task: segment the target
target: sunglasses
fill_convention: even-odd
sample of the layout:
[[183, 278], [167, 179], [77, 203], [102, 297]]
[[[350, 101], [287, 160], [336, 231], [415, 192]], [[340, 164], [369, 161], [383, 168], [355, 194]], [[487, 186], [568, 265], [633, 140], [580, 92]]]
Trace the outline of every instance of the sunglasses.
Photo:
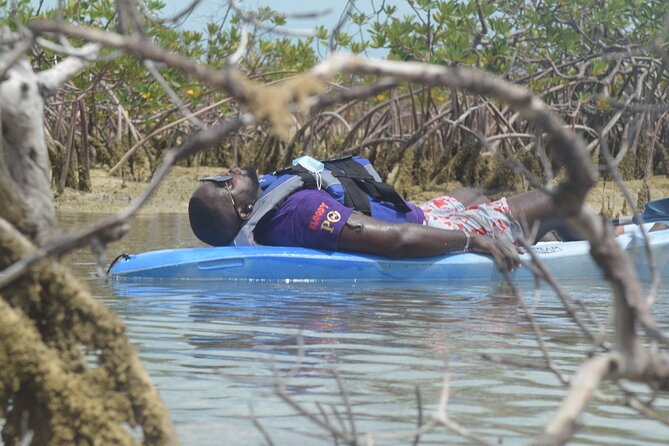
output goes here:
[[219, 186], [224, 186], [228, 183], [233, 179], [233, 176], [229, 175], [213, 175], [215, 176], [211, 176], [203, 177], [200, 181], [200, 182], [204, 182], [206, 181], [213, 182]]
[[244, 220], [240, 214], [238, 210], [233, 196], [231, 190], [230, 184], [234, 176], [228, 175], [216, 175], [214, 176], [208, 176], [201, 179], [200, 178], [200, 182], [204, 182], [206, 181], [215, 183], [218, 187], [223, 187], [227, 190], [235, 212], [240, 220]]

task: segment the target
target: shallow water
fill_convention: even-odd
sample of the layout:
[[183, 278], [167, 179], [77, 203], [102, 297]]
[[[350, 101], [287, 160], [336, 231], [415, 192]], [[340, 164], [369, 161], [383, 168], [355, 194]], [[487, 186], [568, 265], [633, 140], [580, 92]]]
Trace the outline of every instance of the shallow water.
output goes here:
[[[66, 259], [99, 297], [127, 323], [131, 339], [168, 406], [183, 444], [256, 445], [264, 441], [250, 416], [252, 412], [276, 444], [334, 444], [327, 433], [281, 400], [273, 390], [280, 381], [289, 396], [310, 412], [318, 413], [319, 405], [333, 424], [339, 426], [338, 415], [350, 430], [338, 377], [354, 414], [356, 433], [395, 432], [412, 429], [416, 425], [418, 388], [424, 419], [437, 407], [445, 373], [449, 382], [448, 417], [489, 441], [507, 445], [524, 444], [549, 420], [566, 391], [551, 372], [494, 364], [480, 357], [484, 354], [504, 355], [538, 365], [542, 362], [536, 339], [516, 300], [502, 287], [489, 283], [446, 285], [331, 284], [221, 283], [183, 281], [106, 284], [96, 278], [92, 257], [85, 251]], [[637, 445], [665, 443], [669, 435], [669, 428], [639, 416], [629, 408], [594, 402], [589, 408], [573, 444], [624, 444]], [[541, 324], [554, 362], [565, 373], [573, 372], [591, 347], [551, 292], [544, 290], [536, 302], [535, 316]], [[109, 254], [198, 245], [190, 232], [185, 214], [139, 217], [127, 237], [109, 248]], [[611, 307], [609, 293], [603, 283], [568, 283], [571, 294], [584, 300], [604, 322]], [[421, 438], [421, 443], [470, 444], [467, 440], [441, 427]], [[664, 285], [654, 309], [661, 327], [667, 330], [669, 290]], [[63, 214], [62, 221], [70, 227], [91, 220], [86, 214]], [[401, 440], [375, 440], [375, 444], [412, 444], [413, 438]], [[669, 403], [663, 398], [656, 406], [669, 411]], [[533, 289], [524, 289], [526, 299], [535, 299]]]

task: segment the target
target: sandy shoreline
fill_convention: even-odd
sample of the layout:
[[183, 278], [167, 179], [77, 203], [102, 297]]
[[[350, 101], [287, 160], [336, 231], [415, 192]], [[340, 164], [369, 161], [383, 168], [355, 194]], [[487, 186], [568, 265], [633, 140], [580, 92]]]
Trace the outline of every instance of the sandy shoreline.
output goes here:
[[[93, 191], [89, 193], [80, 192], [72, 189], [66, 189], [55, 201], [57, 211], [64, 212], [114, 213], [124, 209], [147, 188], [148, 183], [133, 181], [111, 176], [101, 169], [92, 169], [91, 176]], [[177, 166], [173, 168], [169, 175], [140, 213], [186, 213], [188, 201], [200, 178], [207, 175], [218, 173], [223, 168], [215, 167], [194, 167], [190, 168]], [[604, 210], [613, 214], [620, 211], [623, 205], [623, 194], [610, 182], [600, 182], [589, 195], [588, 201], [596, 212]], [[655, 176], [651, 184], [651, 199], [657, 199], [669, 196], [669, 176]], [[642, 180], [634, 180], [627, 184], [635, 199], [642, 184]], [[429, 196], [430, 192], [424, 192], [420, 196]], [[440, 190], [435, 190], [433, 196], [439, 195]]]
[[[128, 207], [131, 201], [141, 195], [148, 188], [148, 183], [134, 181], [112, 176], [100, 169], [91, 169], [92, 192], [82, 192], [72, 189], [66, 188], [63, 194], [55, 198], [56, 211], [65, 212], [115, 213]], [[187, 168], [178, 166], [173, 168], [167, 178], [159, 187], [147, 204], [141, 209], [140, 213], [186, 213], [189, 199], [192, 192], [197, 186], [200, 177], [220, 172], [222, 168], [202, 167]]]

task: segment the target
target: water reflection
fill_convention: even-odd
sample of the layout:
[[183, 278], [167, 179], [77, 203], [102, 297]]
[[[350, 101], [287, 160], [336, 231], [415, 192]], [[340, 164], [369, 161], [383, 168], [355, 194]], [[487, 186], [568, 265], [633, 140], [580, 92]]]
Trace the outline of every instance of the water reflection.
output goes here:
[[[501, 438], [504, 444], [524, 444], [549, 419], [565, 392], [554, 376], [546, 372], [494, 365], [480, 358], [482, 353], [507, 355], [539, 363], [541, 359], [532, 330], [508, 291], [493, 284], [449, 285], [353, 284], [218, 283], [181, 281], [100, 283], [93, 278], [90, 255], [83, 253], [69, 260], [81, 275], [87, 278], [95, 293], [126, 321], [133, 342], [171, 411], [183, 444], [259, 444], [263, 440], [249, 419], [249, 404], [276, 443], [331, 444], [330, 439], [316, 440], [317, 429], [271, 393], [277, 374], [284, 377], [290, 395], [315, 413], [319, 402], [327, 411], [334, 404], [342, 414], [345, 410], [332, 371], [336, 369], [344, 381], [358, 423], [357, 431], [395, 431], [414, 427], [416, 419], [415, 386], [421, 391], [425, 412], [435, 408], [445, 370], [450, 376], [449, 416], [492, 441]], [[642, 418], [627, 409], [594, 403], [584, 418], [589, 427], [579, 430], [576, 444], [658, 444], [668, 437], [669, 429]], [[557, 364], [565, 371], [573, 370], [584, 358], [590, 345], [564, 311], [553, 293], [543, 292], [534, 310]], [[183, 215], [140, 218], [122, 245], [111, 248], [116, 252], [134, 252], [171, 246], [195, 246]], [[587, 301], [595, 313], [605, 322], [611, 301], [607, 288], [600, 283], [570, 284], [569, 291]], [[423, 437], [423, 443], [467, 444], [464, 440], [443, 429]], [[666, 330], [668, 293], [664, 290], [654, 308]], [[535, 295], [525, 289], [528, 300]], [[77, 222], [86, 218], [73, 216]]]

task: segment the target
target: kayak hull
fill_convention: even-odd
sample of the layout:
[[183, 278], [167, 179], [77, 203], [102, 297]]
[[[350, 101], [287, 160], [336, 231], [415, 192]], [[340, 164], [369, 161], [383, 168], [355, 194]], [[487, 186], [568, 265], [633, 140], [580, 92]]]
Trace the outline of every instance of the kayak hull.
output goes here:
[[[110, 269], [109, 274], [112, 279], [158, 279], [268, 281], [326, 281], [335, 280], [358, 281], [400, 281], [404, 282], [479, 281], [501, 280], [502, 276], [489, 256], [470, 253], [462, 253], [429, 258], [407, 259], [391, 259], [377, 256], [352, 253], [324, 251], [304, 248], [258, 246], [254, 247], [205, 247], [161, 250], [132, 255], [120, 256]], [[590, 256], [588, 243], [583, 241], [571, 242], [546, 242], [535, 245], [532, 249], [557, 278], [564, 279], [588, 279], [601, 278], [602, 274]], [[641, 278], [650, 278], [651, 272], [642, 239], [638, 233], [626, 233], [616, 238], [619, 243], [631, 257]], [[650, 233], [649, 236], [659, 275], [669, 276], [669, 230]], [[514, 269], [512, 276], [515, 280], [530, 280], [534, 277], [529, 268]], [[529, 261], [530, 254], [521, 254], [521, 260]]]

